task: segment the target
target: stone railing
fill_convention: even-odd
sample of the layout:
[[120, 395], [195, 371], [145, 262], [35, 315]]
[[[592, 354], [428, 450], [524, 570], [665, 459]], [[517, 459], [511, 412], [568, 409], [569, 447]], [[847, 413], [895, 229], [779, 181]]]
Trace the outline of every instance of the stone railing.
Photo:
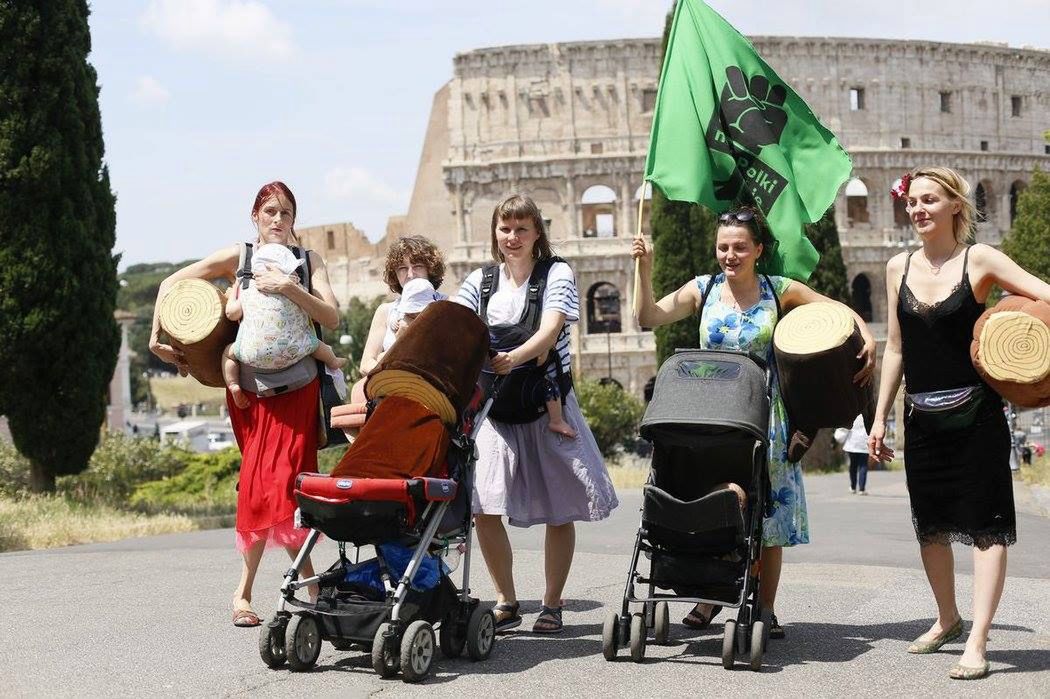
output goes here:
[[[560, 138], [536, 140], [513, 140], [484, 142], [459, 146], [453, 144], [449, 151], [451, 164], [479, 163], [525, 158], [575, 157], [579, 156], [598, 157], [605, 155], [644, 155], [648, 146], [648, 133], [642, 135], [628, 136]], [[600, 146], [600, 153], [593, 152], [592, 145]]]
[[656, 352], [655, 335], [651, 332], [628, 332], [626, 333], [613, 333], [583, 334], [579, 336], [579, 342], [576, 351], [582, 355], [593, 354], [605, 354], [611, 352], [614, 356], [630, 352]]

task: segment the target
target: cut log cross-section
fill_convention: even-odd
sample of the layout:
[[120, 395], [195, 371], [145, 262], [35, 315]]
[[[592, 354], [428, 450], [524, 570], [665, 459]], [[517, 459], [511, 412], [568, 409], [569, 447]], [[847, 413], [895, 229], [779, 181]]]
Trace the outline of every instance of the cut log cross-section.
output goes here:
[[219, 289], [207, 281], [196, 279], [176, 281], [160, 302], [159, 316], [161, 327], [167, 335], [172, 346], [182, 351], [189, 367], [189, 373], [203, 385], [215, 387], [224, 386], [221, 368], [221, 356], [224, 348], [236, 338], [238, 325], [225, 317], [225, 297]]
[[1008, 296], [983, 314], [975, 324], [971, 349], [971, 356], [975, 368], [985, 381], [1004, 398], [1018, 406], [1031, 408], [1050, 406], [1050, 304], [1018, 296]]

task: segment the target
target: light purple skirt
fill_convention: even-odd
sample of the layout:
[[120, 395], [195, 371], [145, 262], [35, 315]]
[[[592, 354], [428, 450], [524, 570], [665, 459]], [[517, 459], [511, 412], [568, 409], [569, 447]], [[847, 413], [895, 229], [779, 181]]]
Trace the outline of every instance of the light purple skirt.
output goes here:
[[476, 443], [479, 453], [473, 495], [473, 513], [508, 516], [510, 525], [525, 527], [540, 524], [560, 525], [576, 521], [598, 521], [607, 517], [619, 503], [599, 450], [581, 412], [574, 392], [569, 391], [564, 407], [564, 418], [577, 432], [576, 439], [569, 439], [549, 431], [547, 415], [527, 424], [510, 424], [486, 420], [480, 428]]

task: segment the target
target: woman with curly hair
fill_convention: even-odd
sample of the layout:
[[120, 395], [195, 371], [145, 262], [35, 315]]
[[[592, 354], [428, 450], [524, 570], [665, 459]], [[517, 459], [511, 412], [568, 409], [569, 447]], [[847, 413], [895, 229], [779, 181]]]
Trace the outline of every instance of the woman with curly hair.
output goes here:
[[[387, 253], [384, 271], [384, 280], [391, 292], [400, 298], [405, 284], [414, 279], [428, 279], [434, 289], [439, 288], [444, 278], [445, 268], [443, 255], [433, 242], [422, 236], [402, 236], [392, 244]], [[397, 299], [382, 304], [376, 309], [364, 347], [360, 364], [360, 371], [363, 376], [376, 366], [385, 351], [393, 344], [399, 324]]]

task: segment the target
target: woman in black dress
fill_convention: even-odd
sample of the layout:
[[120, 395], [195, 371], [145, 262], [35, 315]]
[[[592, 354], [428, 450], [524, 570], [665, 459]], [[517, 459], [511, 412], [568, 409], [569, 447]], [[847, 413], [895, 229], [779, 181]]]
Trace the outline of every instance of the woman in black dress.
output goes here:
[[[919, 250], [894, 256], [887, 264], [888, 338], [883, 359], [878, 406], [869, 442], [871, 456], [887, 462], [894, 454], [884, 443], [885, 421], [903, 376], [906, 390], [905, 433], [905, 464], [913, 521], [925, 570], [937, 604], [937, 617], [930, 629], [907, 649], [912, 653], [931, 653], [962, 635], [962, 620], [956, 605], [952, 541], [972, 546], [974, 558], [973, 622], [963, 655], [949, 673], [955, 679], [976, 679], [989, 673], [985, 655], [988, 632], [1004, 586], [1008, 546], [1017, 540], [1009, 463], [1010, 439], [1001, 399], [982, 383], [971, 362], [969, 351], [974, 323], [985, 309], [984, 301], [995, 283], [1011, 293], [1050, 301], [1050, 286], [1019, 267], [1004, 254], [989, 246], [968, 243], [975, 214], [968, 183], [952, 169], [933, 166], [907, 174], [892, 194], [906, 199], [908, 215], [923, 244]], [[951, 398], [959, 407], [936, 414], [922, 411], [922, 401], [945, 400], [946, 396], [918, 395], [973, 387], [967, 399], [963, 390]]]

